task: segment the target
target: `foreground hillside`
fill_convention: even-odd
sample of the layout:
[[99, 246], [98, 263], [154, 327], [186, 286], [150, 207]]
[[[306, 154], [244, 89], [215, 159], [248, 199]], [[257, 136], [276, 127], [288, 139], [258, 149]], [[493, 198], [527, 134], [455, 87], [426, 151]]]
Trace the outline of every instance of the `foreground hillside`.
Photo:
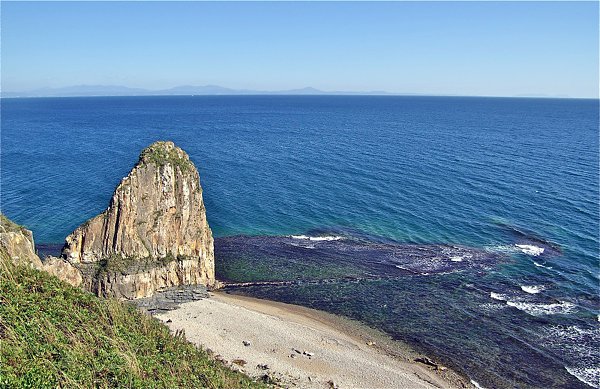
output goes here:
[[0, 250], [0, 388], [115, 387], [138, 388], [205, 388], [263, 387], [241, 374], [230, 370], [220, 362], [214, 360], [204, 351], [187, 342], [180, 333], [173, 337], [167, 328], [159, 322], [116, 300], [99, 298], [71, 286], [46, 273], [24, 266], [15, 266], [6, 253]]

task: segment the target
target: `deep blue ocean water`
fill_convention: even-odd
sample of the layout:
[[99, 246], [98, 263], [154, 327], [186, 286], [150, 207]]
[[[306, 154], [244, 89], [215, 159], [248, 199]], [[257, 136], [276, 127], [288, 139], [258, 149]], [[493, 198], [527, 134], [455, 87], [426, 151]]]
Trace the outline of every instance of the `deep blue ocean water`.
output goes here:
[[600, 387], [599, 206], [598, 100], [420, 97], [330, 96], [202, 96], [194, 97], [118, 97], [1, 99], [1, 211], [32, 230], [37, 243], [60, 244], [75, 227], [105, 209], [116, 185], [128, 173], [143, 148], [155, 140], [171, 140], [188, 152], [200, 172], [209, 222], [216, 237], [217, 276], [230, 281], [283, 281], [279, 284], [232, 288], [232, 292], [296, 303], [346, 315], [383, 330], [463, 372], [484, 387]]

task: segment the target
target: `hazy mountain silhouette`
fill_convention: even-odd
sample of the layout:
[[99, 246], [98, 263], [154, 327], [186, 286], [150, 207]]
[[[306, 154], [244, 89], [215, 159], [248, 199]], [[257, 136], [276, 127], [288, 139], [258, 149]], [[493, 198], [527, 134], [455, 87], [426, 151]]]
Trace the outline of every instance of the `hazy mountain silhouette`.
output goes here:
[[381, 91], [356, 92], [348, 91], [324, 91], [310, 87], [295, 89], [276, 91], [268, 91], [241, 89], [233, 89], [215, 85], [206, 85], [202, 86], [184, 85], [166, 89], [153, 90], [115, 85], [79, 85], [57, 88], [44, 88], [26, 91], [16, 92], [1, 92], [2, 97], [65, 97], [88, 96], [140, 96], [163, 95], [388, 95], [393, 93]]

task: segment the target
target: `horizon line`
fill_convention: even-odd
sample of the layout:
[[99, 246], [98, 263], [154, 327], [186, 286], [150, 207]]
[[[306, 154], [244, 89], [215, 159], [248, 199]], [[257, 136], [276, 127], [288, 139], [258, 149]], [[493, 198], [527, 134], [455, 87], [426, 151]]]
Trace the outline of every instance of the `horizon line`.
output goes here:
[[112, 94], [53, 96], [2, 96], [0, 93], [0, 99], [29, 99], [64, 98], [86, 98], [109, 97], [207, 97], [254, 97], [258, 96], [269, 97], [284, 97], [288, 96], [309, 97], [412, 97], [445, 97], [468, 98], [488, 98], [521, 99], [550, 99], [563, 100], [567, 99], [572, 100], [600, 100], [600, 97], [547, 96], [543, 95], [475, 95], [441, 94], [427, 94], [395, 93], [387, 92], [382, 94], [363, 92], [329, 93], [325, 92], [320, 94], [282, 93], [240, 93], [202, 94], [160, 94], [116, 95]]
[[0, 98], [40, 98], [63, 97], [133, 97], [156, 96], [278, 96], [286, 95], [291, 96], [317, 96], [321, 95], [338, 96], [413, 96], [446, 97], [527, 98], [560, 99], [584, 99], [599, 100], [600, 96], [587, 97], [556, 94], [552, 95], [537, 93], [521, 93], [513, 95], [473, 94], [458, 94], [450, 93], [444, 94], [408, 92], [393, 92], [382, 90], [353, 91], [349, 90], [322, 90], [311, 86], [274, 90], [267, 90], [225, 87], [214, 84], [195, 85], [189, 84], [177, 85], [172, 87], [153, 89], [112, 84], [78, 84], [59, 87], [42, 87], [34, 89], [15, 91], [3, 91], [0, 86]]

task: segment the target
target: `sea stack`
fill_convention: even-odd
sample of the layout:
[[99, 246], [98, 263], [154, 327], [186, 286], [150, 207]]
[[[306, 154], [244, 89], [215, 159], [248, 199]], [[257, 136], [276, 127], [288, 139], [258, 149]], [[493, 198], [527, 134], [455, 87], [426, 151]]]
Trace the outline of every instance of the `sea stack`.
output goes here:
[[207, 221], [198, 172], [186, 153], [171, 142], [156, 142], [143, 150], [136, 165], [117, 187], [106, 210], [83, 224], [67, 237], [62, 253], [62, 259], [80, 269], [84, 277], [83, 287], [99, 295], [130, 299], [150, 296], [157, 290], [170, 286], [201, 284], [211, 287], [215, 284], [214, 263], [214, 241]]

